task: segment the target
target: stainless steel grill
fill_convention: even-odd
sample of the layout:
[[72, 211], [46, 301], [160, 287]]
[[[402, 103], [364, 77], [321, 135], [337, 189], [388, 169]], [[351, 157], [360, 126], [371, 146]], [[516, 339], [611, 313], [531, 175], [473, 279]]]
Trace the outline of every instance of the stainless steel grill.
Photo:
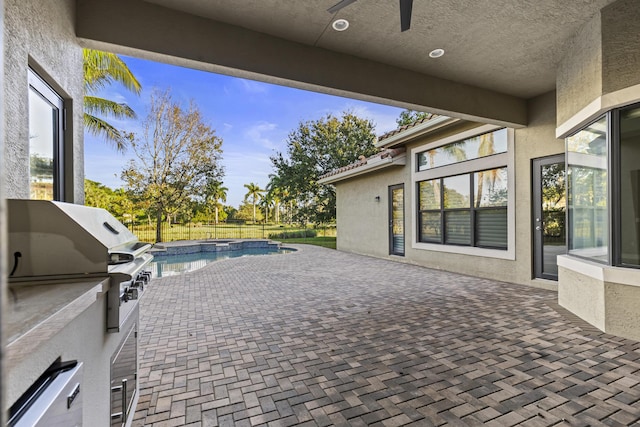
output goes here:
[[141, 242], [122, 224], [106, 210], [59, 202], [36, 200], [8, 200], [9, 218], [9, 239], [8, 264], [10, 268], [9, 284], [13, 288], [24, 283], [55, 281], [94, 277], [110, 277], [110, 287], [107, 297], [107, 332], [118, 332], [122, 323], [137, 304], [126, 304], [130, 301], [138, 299], [152, 275], [144, 269], [154, 257], [147, 252], [152, 245]]

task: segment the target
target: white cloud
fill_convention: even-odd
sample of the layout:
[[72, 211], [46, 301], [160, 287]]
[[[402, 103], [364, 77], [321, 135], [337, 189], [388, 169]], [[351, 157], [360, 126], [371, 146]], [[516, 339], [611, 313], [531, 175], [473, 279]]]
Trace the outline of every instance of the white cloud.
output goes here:
[[324, 111], [325, 115], [327, 113], [340, 117], [344, 111], [351, 112], [361, 118], [371, 120], [375, 126], [375, 135], [381, 135], [397, 128], [396, 120], [402, 110], [398, 108], [389, 106], [363, 103], [354, 100], [344, 104], [339, 108]]
[[376, 134], [380, 135], [397, 128], [396, 120], [399, 115], [401, 110], [399, 109], [395, 111], [385, 107], [384, 111], [376, 110], [372, 110], [369, 106], [361, 105], [351, 106], [350, 110], [353, 111], [356, 116], [368, 119], [374, 123]]
[[243, 79], [238, 79], [243, 88], [247, 93], [258, 94], [265, 94], [269, 92], [269, 85], [261, 82], [251, 80]]
[[277, 124], [264, 121], [260, 121], [253, 125], [248, 128], [244, 133], [247, 138], [254, 143], [271, 150], [277, 148], [277, 145], [270, 136], [270, 134], [272, 135], [278, 128]]

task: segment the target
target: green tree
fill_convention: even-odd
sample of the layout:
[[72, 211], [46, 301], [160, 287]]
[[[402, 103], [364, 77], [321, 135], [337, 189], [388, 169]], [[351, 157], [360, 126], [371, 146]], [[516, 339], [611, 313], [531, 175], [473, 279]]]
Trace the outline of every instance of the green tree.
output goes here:
[[205, 188], [205, 201], [207, 205], [212, 204], [214, 208], [215, 216], [215, 224], [218, 224], [219, 220], [219, 212], [220, 202], [225, 203], [227, 195], [228, 188], [223, 186], [221, 182], [216, 180], [208, 183]]
[[239, 207], [235, 213], [233, 218], [237, 220], [242, 220], [246, 222], [251, 221], [254, 223], [262, 221], [264, 219], [261, 211], [256, 211], [254, 206], [250, 203], [248, 201], [244, 201]]
[[253, 222], [256, 223], [256, 206], [258, 202], [263, 196], [264, 190], [260, 188], [258, 184], [252, 183], [244, 184], [244, 187], [248, 190], [243, 200], [247, 201], [251, 197], [251, 203], [253, 207]]
[[429, 120], [435, 116], [434, 114], [425, 112], [421, 112], [408, 109], [401, 112], [399, 117], [395, 120], [398, 126], [399, 127], [412, 124], [419, 120], [425, 119]]
[[375, 139], [374, 126], [371, 121], [360, 118], [349, 112], [343, 112], [340, 119], [330, 114], [316, 121], [301, 122], [298, 127], [288, 135], [286, 154], [278, 152], [271, 159], [275, 172], [271, 178], [270, 186], [280, 188], [283, 193], [287, 192], [283, 199], [292, 209], [296, 205], [295, 219], [303, 223], [310, 221], [317, 224], [334, 221], [336, 203], [334, 186], [317, 184], [320, 176], [337, 168], [342, 167], [354, 162], [361, 156], [370, 156], [379, 151], [374, 144]]
[[128, 140], [126, 134], [111, 124], [102, 117], [125, 118], [136, 118], [135, 112], [126, 104], [105, 99], [93, 95], [99, 90], [115, 82], [119, 83], [132, 92], [139, 95], [141, 89], [141, 85], [122, 59], [115, 54], [91, 49], [83, 49], [83, 67], [85, 91], [87, 94], [84, 98], [84, 124], [87, 131], [96, 136], [102, 137], [108, 142], [113, 143], [117, 150], [121, 151], [125, 149]]
[[195, 196], [201, 194], [207, 183], [218, 180], [223, 176], [223, 169], [220, 163], [222, 141], [211, 127], [205, 123], [197, 106], [192, 101], [186, 109], [172, 99], [169, 91], [162, 92], [154, 91], [151, 97], [148, 114], [143, 123], [142, 134], [130, 136], [131, 147], [137, 159], [130, 162], [121, 175], [127, 189], [139, 199], [148, 202], [156, 217], [156, 242], [162, 241], [161, 226], [163, 217], [167, 212], [176, 215], [187, 206]]

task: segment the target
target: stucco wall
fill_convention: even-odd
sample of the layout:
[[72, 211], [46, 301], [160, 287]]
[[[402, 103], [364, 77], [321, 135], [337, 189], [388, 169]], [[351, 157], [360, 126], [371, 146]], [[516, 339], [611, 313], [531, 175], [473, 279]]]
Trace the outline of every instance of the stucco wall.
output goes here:
[[559, 272], [560, 276], [558, 298], [559, 304], [571, 311], [589, 323], [608, 333], [640, 341], [640, 312], [638, 308], [640, 304], [640, 270], [607, 266], [602, 264], [569, 256], [559, 257]]
[[5, 163], [3, 169], [5, 184], [5, 196], [11, 198], [29, 198], [29, 181], [28, 88], [27, 71], [30, 64], [68, 103], [66, 141], [68, 174], [65, 178], [66, 184], [66, 200], [78, 203], [83, 203], [83, 155], [82, 100], [83, 94], [82, 51], [75, 37], [75, 0], [5, 0], [5, 48], [3, 101], [5, 105]]
[[[392, 257], [397, 260], [482, 277], [555, 289], [555, 282], [532, 280], [531, 184], [531, 159], [564, 152], [564, 142], [555, 138], [555, 93], [551, 92], [529, 101], [529, 127], [516, 130], [514, 150], [516, 215], [515, 220], [516, 253], [515, 260], [492, 258], [411, 248], [415, 238], [412, 234], [412, 223], [416, 218], [411, 201], [415, 197], [414, 184], [411, 179], [411, 163], [409, 154], [405, 167], [392, 167], [336, 183], [337, 197], [338, 249], [381, 257], [389, 257], [389, 240], [388, 233], [389, 215], [388, 186], [403, 183], [405, 187], [405, 257]], [[466, 130], [477, 125], [468, 122], [463, 125], [443, 131], [407, 145], [407, 153], [413, 148]], [[374, 200], [379, 194], [380, 202]]]
[[[384, 257], [389, 256], [389, 207], [388, 186], [398, 184], [405, 183], [405, 204], [407, 203], [406, 172], [404, 167], [390, 167], [380, 173], [350, 180], [341, 185], [336, 186], [337, 194], [337, 249], [352, 252]], [[380, 201], [376, 201], [375, 196], [380, 196]], [[409, 221], [405, 214], [405, 222]]]
[[562, 123], [568, 120], [579, 111], [584, 108], [591, 102], [602, 94], [602, 51], [601, 28], [601, 17], [599, 13], [585, 24], [566, 47], [565, 54], [558, 68], [556, 76], [557, 104], [557, 122]]
[[602, 74], [603, 80], [602, 87], [603, 93], [611, 93], [631, 86], [640, 84], [640, 35], [640, 5], [637, 0], [620, 0], [602, 9]]
[[640, 101], [640, 74], [637, 70], [640, 66], [640, 11], [637, 0], [619, 0], [605, 7], [583, 26], [567, 45], [557, 71], [556, 82], [558, 112], [557, 117], [558, 128], [557, 134], [567, 136], [610, 109]]

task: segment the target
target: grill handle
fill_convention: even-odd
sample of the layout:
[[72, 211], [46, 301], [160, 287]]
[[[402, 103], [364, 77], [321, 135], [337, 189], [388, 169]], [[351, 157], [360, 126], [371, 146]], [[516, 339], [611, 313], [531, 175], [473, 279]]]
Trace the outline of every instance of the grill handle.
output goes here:
[[114, 234], [119, 234], [119, 231], [118, 231], [111, 225], [106, 221], [104, 222], [103, 223], [104, 227], [108, 229], [108, 230]]

